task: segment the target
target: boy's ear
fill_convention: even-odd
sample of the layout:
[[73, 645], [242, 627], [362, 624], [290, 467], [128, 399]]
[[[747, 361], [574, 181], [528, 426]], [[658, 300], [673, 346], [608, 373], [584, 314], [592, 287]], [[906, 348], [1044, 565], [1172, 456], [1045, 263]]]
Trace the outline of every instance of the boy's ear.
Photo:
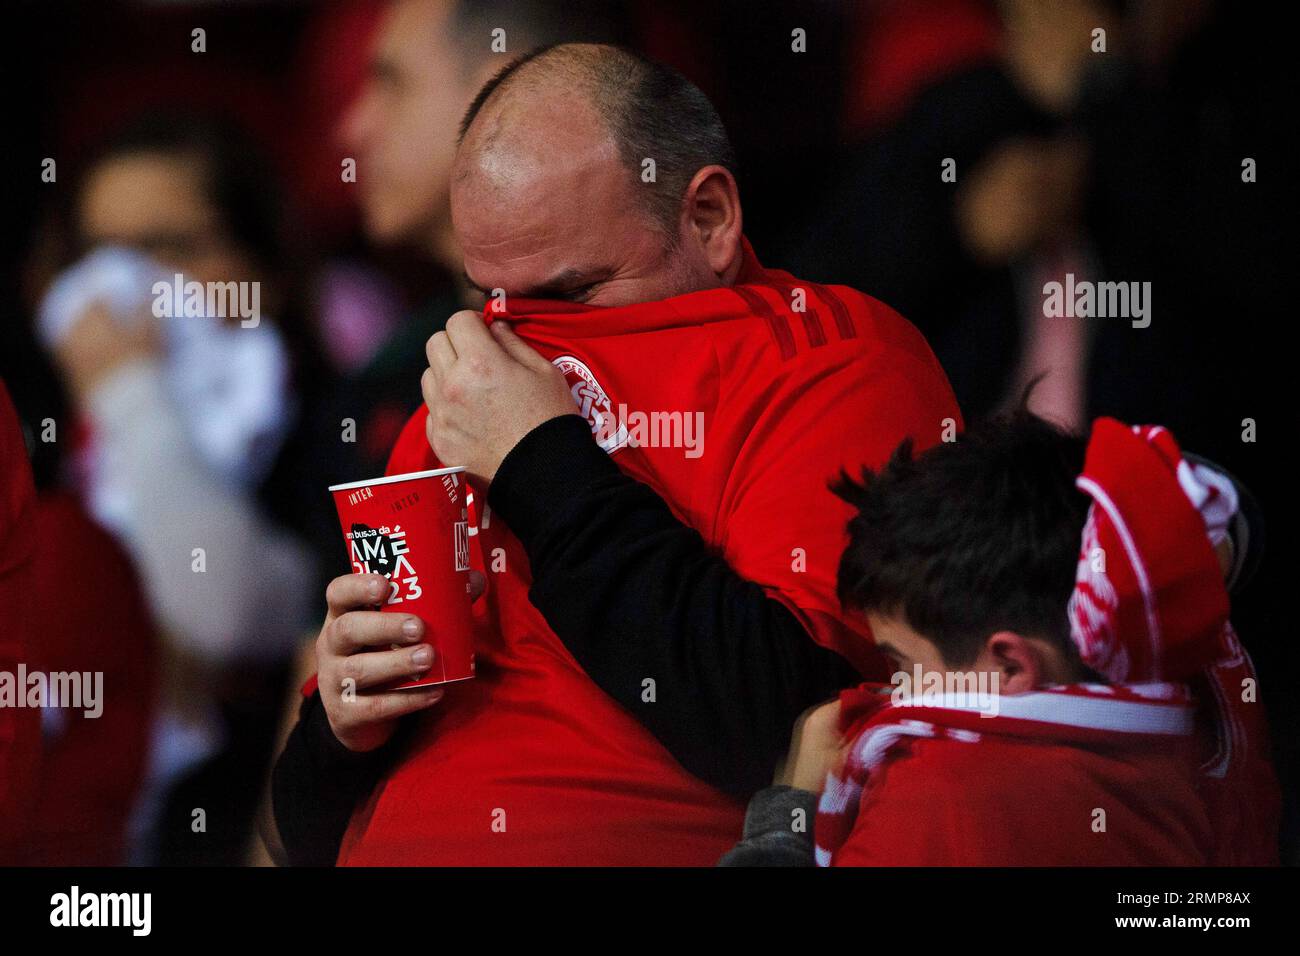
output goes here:
[[1013, 631], [1000, 631], [991, 635], [987, 640], [979, 662], [979, 668], [999, 673], [999, 693], [1004, 694], [1022, 693], [1057, 680], [1056, 671], [1048, 657], [1050, 649], [1043, 642], [1025, 637]]

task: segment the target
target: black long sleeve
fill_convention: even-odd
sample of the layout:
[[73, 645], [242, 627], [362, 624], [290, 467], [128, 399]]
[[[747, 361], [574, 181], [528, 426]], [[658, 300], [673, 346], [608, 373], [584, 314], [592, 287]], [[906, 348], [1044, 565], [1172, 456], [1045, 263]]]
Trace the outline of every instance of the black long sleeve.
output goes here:
[[[817, 645], [787, 607], [735, 573], [694, 530], [680, 522], [654, 490], [622, 472], [592, 438], [588, 424], [578, 415], [563, 415], [536, 427], [505, 457], [489, 489], [489, 503], [521, 541], [530, 559], [533, 582], [529, 597], [594, 682], [629, 711], [694, 775], [726, 792], [747, 796], [770, 783], [777, 761], [787, 751], [793, 722], [804, 709], [859, 681], [855, 671], [840, 656]], [[653, 680], [654, 701], [646, 700], [646, 680]]]
[[368, 794], [391, 762], [398, 735], [384, 746], [366, 754], [349, 750], [335, 737], [318, 692], [303, 702], [300, 714], [272, 773], [272, 811], [291, 866], [332, 866], [336, 861], [341, 842], [355, 806]]

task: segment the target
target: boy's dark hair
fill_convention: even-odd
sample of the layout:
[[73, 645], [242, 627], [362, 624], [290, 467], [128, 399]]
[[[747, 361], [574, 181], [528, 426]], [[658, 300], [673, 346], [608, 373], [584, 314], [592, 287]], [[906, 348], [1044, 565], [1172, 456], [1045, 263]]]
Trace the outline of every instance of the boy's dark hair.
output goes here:
[[857, 509], [848, 526], [850, 542], [840, 561], [837, 594], [845, 608], [900, 617], [914, 630], [934, 643], [950, 667], [968, 666], [977, 658], [989, 635], [1003, 629], [1043, 639], [1078, 661], [1068, 630], [1066, 606], [1072, 590], [1089, 499], [1073, 485], [1083, 466], [1085, 442], [1022, 409], [969, 429], [953, 443], [942, 443], [914, 456], [910, 439], [903, 442], [878, 474], [864, 468], [860, 484], [844, 472], [831, 489]]

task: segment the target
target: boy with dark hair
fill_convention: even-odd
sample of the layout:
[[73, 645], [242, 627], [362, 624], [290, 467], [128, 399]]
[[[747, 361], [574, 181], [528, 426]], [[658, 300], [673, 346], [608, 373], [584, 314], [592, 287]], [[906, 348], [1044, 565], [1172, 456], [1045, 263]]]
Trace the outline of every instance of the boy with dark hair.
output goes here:
[[[991, 421], [916, 458], [905, 441], [878, 474], [864, 472], [860, 485], [845, 474], [832, 490], [858, 510], [849, 525], [850, 544], [840, 559], [837, 592], [842, 604], [869, 617], [878, 649], [907, 672], [919, 663], [925, 671], [980, 668], [990, 657], [1020, 651], [1031, 658], [1021, 667], [1006, 659], [1014, 677], [1028, 669], [1057, 682], [1097, 679], [1081, 663], [1071, 642], [1064, 610], [1073, 588], [1075, 564], [1089, 501], [1073, 484], [1084, 463], [1084, 442], [1027, 413]], [[1015, 635], [1014, 647], [989, 635]]]
[[1222, 472], [1184, 457], [1167, 431], [1100, 419], [1087, 445], [1022, 410], [915, 456], [905, 442], [882, 469], [856, 482], [844, 475], [833, 490], [856, 507], [839, 570], [838, 593], [845, 606], [865, 614], [878, 647], [898, 665], [892, 686], [862, 685], [803, 721], [782, 782], [751, 806], [745, 841], [723, 863], [761, 862], [755, 847], [785, 848], [787, 862], [799, 861], [789, 821], [800, 817], [800, 788], [815, 789], [829, 765], [816, 819], [816, 859], [822, 865], [1251, 865], [1277, 863], [1278, 794], [1270, 766], [1253, 668], [1231, 628], [1224, 580], [1245, 557], [1233, 551], [1239, 491]]

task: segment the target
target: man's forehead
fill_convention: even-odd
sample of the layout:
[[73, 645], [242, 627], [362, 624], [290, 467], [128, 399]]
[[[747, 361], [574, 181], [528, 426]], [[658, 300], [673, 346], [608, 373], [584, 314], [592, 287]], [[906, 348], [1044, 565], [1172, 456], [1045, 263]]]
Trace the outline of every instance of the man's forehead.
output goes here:
[[474, 119], [457, 151], [458, 178], [486, 177], [491, 182], [497, 174], [546, 176], [595, 165], [617, 165], [621, 159], [613, 136], [592, 105], [579, 96], [564, 96], [561, 90], [549, 88], [527, 92], [507, 91], [489, 101]]
[[583, 269], [600, 249], [599, 234], [618, 229], [614, 218], [600, 216], [600, 206], [591, 195], [574, 197], [566, 204], [564, 190], [536, 186], [495, 196], [466, 196], [466, 202], [453, 204], [453, 226], [464, 255], [466, 271], [475, 283], [508, 288], [512, 292], [519, 292], [518, 284], [541, 285], [564, 269]]
[[581, 200], [593, 192], [600, 192], [604, 202], [622, 201], [629, 177], [621, 165], [616, 150], [605, 144], [556, 136], [525, 143], [509, 142], [499, 136], [483, 149], [458, 153], [452, 187], [466, 200], [471, 202], [534, 207], [539, 202], [570, 203]]
[[621, 165], [616, 152], [606, 144], [560, 136], [528, 143], [513, 136], [498, 136], [482, 149], [475, 149], [477, 140], [462, 144], [452, 182], [452, 216], [458, 238], [464, 246], [489, 247], [512, 242], [527, 250], [527, 239], [568, 236], [570, 243], [618, 222], [632, 201], [630, 176]]

